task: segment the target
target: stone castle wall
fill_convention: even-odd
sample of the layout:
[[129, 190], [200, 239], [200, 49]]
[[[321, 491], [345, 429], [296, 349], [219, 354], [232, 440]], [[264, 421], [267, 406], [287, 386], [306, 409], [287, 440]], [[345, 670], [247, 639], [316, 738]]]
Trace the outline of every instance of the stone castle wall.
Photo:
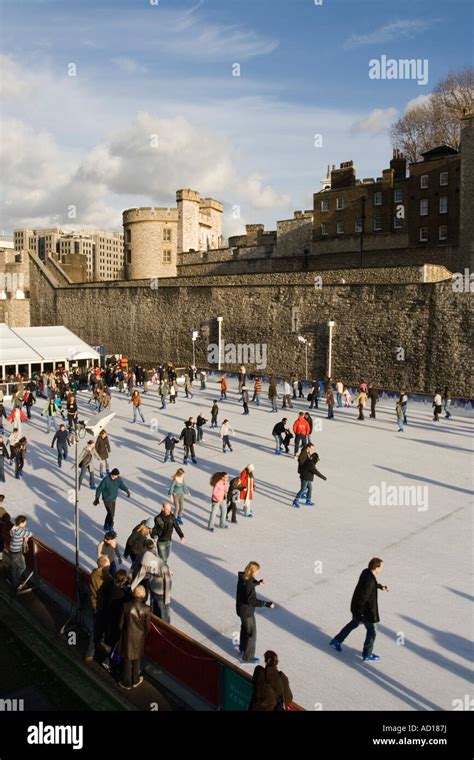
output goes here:
[[[287, 374], [304, 371], [304, 347], [296, 340], [299, 332], [312, 343], [308, 356], [311, 375], [323, 376], [327, 369], [328, 331], [327, 322], [330, 318], [336, 322], [333, 334], [333, 377], [356, 383], [364, 378], [384, 387], [406, 386], [413, 390], [432, 392], [436, 384], [449, 384], [454, 395], [473, 396], [471, 353], [472, 324], [468, 293], [455, 293], [450, 280], [436, 283], [400, 282], [326, 284], [320, 289], [314, 288], [314, 272], [190, 278], [160, 280], [158, 291], [152, 288], [149, 281], [98, 283], [56, 289], [39, 266], [32, 266], [30, 285], [32, 305], [31, 324], [64, 324], [89, 343], [105, 345], [110, 353], [123, 353], [131, 360], [151, 364], [167, 359], [182, 367], [192, 360], [192, 329], [200, 329], [201, 336], [196, 342], [196, 363], [208, 367], [208, 343], [216, 340], [217, 316], [224, 317], [222, 335], [224, 343], [266, 345], [267, 365], [261, 373]], [[293, 332], [295, 309], [298, 314], [298, 333]], [[405, 353], [404, 361], [397, 360], [401, 347]], [[224, 366], [229, 372], [237, 369], [237, 364]], [[255, 365], [248, 364], [249, 371], [255, 371]]]

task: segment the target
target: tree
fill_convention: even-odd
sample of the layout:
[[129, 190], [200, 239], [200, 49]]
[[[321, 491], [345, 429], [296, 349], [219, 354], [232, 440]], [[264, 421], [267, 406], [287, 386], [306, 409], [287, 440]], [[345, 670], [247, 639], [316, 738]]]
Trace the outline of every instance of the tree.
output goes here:
[[452, 72], [443, 80], [438, 83], [432, 93], [415, 101], [400, 119], [391, 126], [391, 136], [394, 147], [400, 148], [410, 162], [421, 161], [421, 153], [438, 145], [445, 144], [457, 150], [460, 146], [460, 119], [467, 112], [472, 111], [474, 103], [474, 68], [467, 68], [458, 72]]

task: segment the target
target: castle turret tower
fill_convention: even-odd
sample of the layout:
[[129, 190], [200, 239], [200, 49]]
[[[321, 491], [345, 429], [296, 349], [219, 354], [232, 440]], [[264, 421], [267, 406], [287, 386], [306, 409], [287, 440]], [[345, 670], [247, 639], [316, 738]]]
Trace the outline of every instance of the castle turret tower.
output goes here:
[[124, 241], [125, 278], [129, 280], [164, 277], [175, 277], [177, 273], [176, 265], [178, 246], [178, 210], [174, 208], [137, 208], [123, 211]]
[[178, 211], [178, 251], [185, 252], [192, 250], [196, 251], [200, 250], [199, 230], [201, 196], [199, 192], [188, 189], [182, 189], [177, 191], [176, 195]]

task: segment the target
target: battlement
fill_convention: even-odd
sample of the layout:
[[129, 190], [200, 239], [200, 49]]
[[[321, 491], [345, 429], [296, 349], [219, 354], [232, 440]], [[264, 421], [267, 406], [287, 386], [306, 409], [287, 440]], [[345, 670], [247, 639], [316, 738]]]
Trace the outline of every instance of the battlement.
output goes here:
[[177, 203], [184, 201], [200, 203], [201, 199], [200, 193], [191, 189], [179, 189], [176, 194], [176, 199]]
[[170, 207], [139, 207], [141, 208], [128, 209], [123, 212], [123, 224], [125, 225], [137, 222], [144, 222], [148, 221], [155, 222], [160, 222], [178, 221], [178, 209]]

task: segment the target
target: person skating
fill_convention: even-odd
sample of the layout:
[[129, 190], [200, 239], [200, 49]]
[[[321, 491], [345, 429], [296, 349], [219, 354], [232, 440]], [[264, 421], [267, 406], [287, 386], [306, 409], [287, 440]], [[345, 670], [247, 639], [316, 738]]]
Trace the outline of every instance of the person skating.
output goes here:
[[4, 432], [3, 419], [7, 419], [7, 415], [3, 402], [0, 402], [0, 433], [3, 434]]
[[118, 491], [121, 490], [126, 493], [128, 498], [132, 495], [127, 487], [120, 477], [120, 471], [115, 467], [108, 476], [107, 474], [100, 483], [96, 490], [94, 503], [95, 507], [99, 504], [99, 500], [101, 496], [106, 510], [106, 517], [104, 525], [104, 530], [109, 531], [113, 530], [116, 501], [118, 495]]
[[183, 464], [187, 464], [190, 454], [193, 463], [196, 464], [195, 452], [194, 445], [196, 442], [196, 431], [193, 425], [188, 421], [187, 421], [181, 433], [179, 441], [183, 440], [184, 449], [184, 453]]
[[233, 428], [230, 425], [229, 420], [225, 419], [222, 424], [220, 430], [220, 436], [222, 440], [223, 450], [224, 455], [226, 451], [227, 446], [232, 453], [233, 450], [230, 444], [230, 434], [233, 434], [234, 432]]
[[263, 387], [261, 379], [259, 376], [257, 376], [254, 383], [254, 392], [252, 401], [254, 401], [257, 407], [260, 406], [260, 398], [262, 393]]
[[388, 587], [377, 583], [377, 576], [382, 570], [384, 561], [379, 558], [372, 558], [361, 574], [353, 595], [351, 603], [352, 620], [330, 641], [330, 646], [338, 652], [342, 649], [341, 645], [347, 636], [361, 624], [365, 626], [367, 632], [363, 648], [362, 655], [364, 661], [380, 661], [380, 656], [373, 654], [373, 647], [376, 636], [376, 624], [380, 621], [377, 596], [378, 589], [388, 593]]
[[62, 422], [59, 429], [54, 435], [51, 444], [51, 448], [54, 448], [55, 442], [57, 447], [58, 467], [62, 468], [62, 461], [67, 459], [68, 454], [69, 438], [69, 433], [66, 429], [64, 424]]
[[140, 674], [141, 660], [145, 650], [145, 641], [151, 625], [151, 613], [149, 608], [144, 602], [146, 592], [142, 585], [138, 585], [133, 592], [133, 600], [124, 604], [119, 624], [121, 632], [118, 650], [119, 655], [124, 658], [122, 679], [118, 684], [123, 688], [128, 690], [140, 686], [144, 679]]
[[185, 380], [184, 384], [185, 392], [185, 397], [188, 398], [193, 398], [192, 386], [192, 382], [189, 376], [185, 374]]
[[[283, 435], [284, 433], [289, 432], [287, 426], [288, 421], [286, 417], [274, 426], [272, 430], [272, 434], [275, 440], [275, 446], [276, 444], [275, 452], [276, 456], [281, 454], [281, 450], [284, 446]], [[286, 453], [289, 453], [289, 447], [285, 446]]]
[[361, 388], [366, 384], [361, 385], [359, 393], [357, 397], [356, 402], [358, 406], [359, 415], [357, 419], [364, 421], [364, 409], [367, 402], [367, 393]]
[[241, 400], [243, 405], [243, 414], [245, 415], [249, 415], [249, 409], [248, 405], [249, 401], [249, 395], [247, 386], [243, 385], [242, 386], [240, 390], [241, 390], [241, 396], [239, 400]]
[[256, 595], [256, 586], [265, 585], [263, 579], [259, 581], [255, 578], [260, 569], [259, 563], [254, 561], [249, 562], [244, 571], [238, 572], [238, 578], [236, 594], [236, 611], [241, 623], [239, 649], [243, 663], [257, 664], [261, 661], [255, 657], [257, 632], [256, 627], [255, 608], [260, 607], [275, 609], [275, 603], [258, 599]]
[[133, 412], [133, 416], [132, 423], [135, 423], [137, 419], [137, 415], [139, 415], [143, 424], [145, 421], [143, 414], [141, 410], [141, 398], [140, 394], [138, 390], [134, 390], [132, 394], [131, 398], [128, 402], [128, 404], [132, 404]]
[[239, 488], [240, 492], [240, 498], [244, 503], [243, 507], [244, 515], [249, 518], [253, 517], [252, 504], [255, 489], [254, 464], [249, 464], [240, 474], [240, 484]]
[[158, 392], [159, 392], [161, 400], [161, 409], [164, 410], [166, 409], [166, 403], [167, 399], [170, 395], [170, 388], [168, 382], [165, 380], [160, 383]]
[[203, 428], [207, 421], [202, 414], [201, 412], [197, 417], [196, 422], [197, 442], [202, 442], [203, 438]]
[[5, 470], [4, 465], [5, 461], [10, 461], [10, 454], [7, 448], [2, 435], [0, 435], [0, 482], [5, 483]]
[[26, 410], [27, 418], [31, 421], [31, 413], [32, 407], [36, 404], [36, 400], [33, 391], [30, 389], [26, 389], [23, 399], [23, 404]]
[[26, 569], [26, 563], [23, 549], [33, 535], [27, 528], [27, 519], [23, 514], [16, 518], [13, 526], [10, 531], [10, 539], [9, 556], [10, 560], [9, 577], [12, 591], [20, 593], [19, 588], [21, 584], [22, 577]]
[[343, 396], [343, 385], [342, 381], [338, 380], [336, 383], [336, 392], [337, 408], [342, 408], [343, 404], [342, 402]]
[[221, 392], [220, 400], [226, 400], [227, 398], [228, 382], [227, 384], [226, 374], [222, 375], [219, 381]]
[[184, 511], [184, 495], [190, 495], [190, 492], [185, 482], [185, 471], [180, 467], [172, 477], [171, 484], [168, 493], [171, 497], [174, 505], [174, 511], [173, 513], [179, 525], [183, 524], [182, 516]]
[[70, 393], [67, 398], [66, 408], [67, 416], [68, 427], [69, 431], [70, 431], [77, 426], [78, 414], [78, 409], [76, 399], [74, 394]]
[[239, 488], [240, 482], [240, 477], [236, 475], [229, 483], [227, 493], [227, 505], [226, 520], [230, 519], [229, 518], [229, 514], [231, 514], [231, 522], [235, 524], [237, 523], [237, 507], [240, 497], [240, 492]]
[[244, 386], [246, 382], [246, 368], [243, 364], [239, 366], [238, 381], [238, 385], [239, 393], [241, 390], [243, 385]]
[[268, 394], [272, 407], [271, 412], [278, 413], [277, 399], [278, 401], [278, 393], [276, 383], [273, 377], [270, 377]]
[[78, 460], [79, 476], [78, 485], [80, 490], [86, 472], [89, 472], [89, 485], [91, 489], [95, 489], [94, 460], [100, 460], [95, 450], [95, 445], [93, 440], [89, 440], [80, 455]]
[[306, 499], [306, 506], [314, 506], [314, 502], [311, 500], [314, 475], [326, 481], [328, 478], [318, 471], [316, 466], [319, 461], [319, 456], [317, 453], [313, 453], [303, 461], [303, 463], [299, 466], [300, 484], [300, 488], [294, 499], [293, 504], [294, 508], [299, 508], [299, 499], [305, 495]]
[[210, 485], [212, 486], [211, 503], [211, 509], [208, 524], [208, 529], [210, 532], [214, 532], [214, 521], [217, 511], [220, 510], [220, 519], [219, 528], [226, 529], [229, 527], [225, 524], [226, 514], [226, 498], [228, 482], [228, 474], [225, 472], [218, 472], [213, 474], [210, 480]]
[[47, 424], [47, 434], [51, 433], [50, 432], [51, 425], [53, 425], [56, 432], [59, 428], [57, 422], [57, 416], [60, 412], [58, 406], [59, 399], [54, 396], [52, 396], [44, 408], [41, 414], [46, 418]]
[[398, 400], [395, 407], [396, 415], [398, 426], [398, 432], [404, 432], [404, 426], [403, 413], [402, 406], [400, 400]]
[[344, 400], [344, 407], [348, 408], [352, 404], [352, 400], [350, 391], [348, 387], [344, 386], [343, 392]]
[[174, 404], [176, 403], [177, 391], [177, 383], [175, 379], [172, 383], [171, 382], [169, 387], [170, 395], [170, 404]]
[[313, 420], [309, 412], [305, 412], [304, 415], [304, 419], [308, 422], [309, 428], [309, 433], [306, 440], [306, 443], [311, 443], [311, 437], [313, 430]]
[[249, 706], [249, 711], [285, 711], [294, 698], [290, 687], [288, 678], [283, 672], [278, 670], [279, 661], [278, 656], [274, 651], [269, 650], [264, 653], [265, 668], [257, 664], [252, 679], [252, 683], [253, 691]]
[[433, 421], [439, 422], [439, 416], [442, 411], [442, 399], [439, 387], [438, 389], [436, 389], [432, 406], [433, 406], [434, 414]]
[[174, 449], [177, 443], [179, 443], [179, 439], [176, 439], [170, 431], [165, 438], [160, 441], [158, 445], [165, 444], [165, 452], [164, 463], [168, 462], [168, 458], [170, 458], [171, 462], [175, 462], [174, 453]]
[[334, 419], [334, 407], [336, 403], [335, 400], [333, 391], [330, 383], [328, 383], [326, 391], [327, 416], [328, 419]]
[[200, 370], [200, 386], [201, 390], [206, 390], [206, 386], [207, 374], [203, 369], [201, 372]]
[[284, 384], [283, 397], [282, 408], [287, 408], [285, 407], [293, 408], [291, 397], [291, 393], [292, 391], [290, 383], [285, 379]]
[[218, 406], [217, 401], [214, 401], [212, 406], [211, 409], [211, 428], [217, 428], [218, 426], [217, 420], [219, 411], [219, 407]]
[[408, 400], [408, 396], [407, 392], [405, 388], [400, 389], [400, 400], [401, 406], [403, 413], [403, 421], [404, 425], [407, 425], [407, 412]]
[[318, 409], [320, 389], [320, 385], [318, 381], [313, 380], [311, 390], [308, 399], [310, 402], [310, 409], [314, 408]]
[[368, 387], [368, 397], [370, 400], [371, 407], [370, 418], [376, 419], [376, 405], [378, 401], [378, 395], [377, 390], [371, 382]]
[[452, 415], [449, 409], [452, 403], [451, 394], [448, 386], [445, 386], [443, 394], [443, 405], [446, 419], [449, 419]]
[[171, 549], [173, 531], [177, 532], [181, 543], [185, 544], [185, 536], [171, 510], [171, 505], [168, 503], [163, 503], [161, 513], [154, 518], [154, 526], [151, 537], [156, 538], [158, 555], [167, 563]]
[[15, 462], [15, 478], [18, 479], [23, 476], [24, 467], [28, 443], [25, 436], [20, 437], [20, 438], [16, 444], [12, 444], [11, 441], [12, 436], [10, 436], [10, 447], [11, 457]]
[[109, 457], [111, 450], [110, 440], [106, 431], [105, 430], [101, 430], [97, 438], [95, 445], [95, 450], [99, 460], [99, 473], [100, 477], [103, 477], [104, 473], [109, 474]]
[[124, 558], [126, 559], [130, 558], [132, 565], [132, 571], [137, 561], [145, 550], [146, 541], [150, 536], [155, 526], [154, 519], [149, 517], [147, 520], [143, 520], [139, 525], [135, 526], [127, 540], [124, 551]]
[[310, 427], [307, 420], [305, 418], [303, 412], [299, 412], [298, 418], [296, 420], [293, 425], [293, 432], [295, 437], [294, 444], [294, 457], [297, 458], [300, 446], [303, 447], [307, 444], [307, 439], [309, 435], [310, 431]]

